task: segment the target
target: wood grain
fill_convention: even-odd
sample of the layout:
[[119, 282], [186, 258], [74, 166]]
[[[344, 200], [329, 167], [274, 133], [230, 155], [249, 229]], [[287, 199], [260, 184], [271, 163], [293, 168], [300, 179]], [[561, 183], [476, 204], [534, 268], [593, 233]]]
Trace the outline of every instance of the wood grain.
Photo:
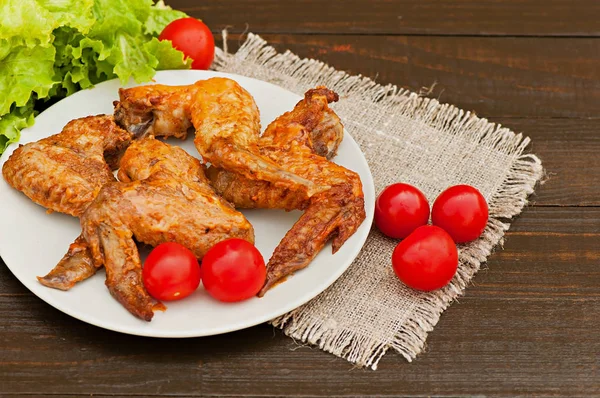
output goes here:
[[[487, 117], [599, 117], [600, 96], [600, 39], [538, 38], [426, 37], [341, 35], [293, 35], [267, 34], [262, 36], [279, 51], [290, 49], [301, 57], [320, 59], [338, 69], [372, 78], [381, 83], [390, 83], [419, 92], [430, 91], [429, 95], [467, 110], [472, 110]], [[236, 49], [240, 41], [240, 36], [230, 35], [230, 48]]]
[[544, 184], [538, 187], [535, 194], [529, 199], [537, 206], [566, 206], [570, 205], [585, 206], [600, 206], [600, 186], [595, 182], [600, 174], [600, 157], [596, 154], [600, 153], [600, 119], [573, 119], [533, 118], [529, 119], [491, 118], [492, 122], [498, 123], [531, 138], [532, 142], [528, 150], [540, 157], [546, 172], [546, 178]]
[[458, 35], [600, 36], [600, 5], [597, 1], [591, 0], [573, 2], [568, 0], [481, 0], [477, 1], [451, 0], [318, 0], [292, 1], [268, 0], [225, 0], [206, 2], [192, 2], [188, 0], [168, 0], [167, 3], [205, 21], [216, 32], [227, 27], [233, 32], [241, 32], [247, 29], [259, 33], [306, 33], [315, 34], [344, 32], [365, 34]]
[[507, 236], [505, 250], [493, 254], [464, 296], [447, 311], [428, 340], [428, 350], [411, 364], [392, 352], [382, 360], [379, 371], [351, 370], [347, 362], [315, 349], [300, 347], [267, 324], [227, 335], [193, 339], [152, 339], [118, 334], [88, 325], [59, 312], [25, 291], [4, 266], [0, 266], [0, 291], [7, 292], [0, 296], [0, 375], [9, 375], [0, 386], [0, 395], [16, 393], [40, 394], [49, 391], [55, 394], [119, 394], [148, 396], [161, 394], [227, 396], [357, 396], [374, 393], [380, 396], [404, 395], [482, 395], [499, 396], [526, 394], [552, 396], [600, 394], [600, 342], [597, 331], [600, 326], [600, 275], [597, 243], [600, 237], [600, 208], [564, 208], [541, 207], [528, 209], [515, 222]]

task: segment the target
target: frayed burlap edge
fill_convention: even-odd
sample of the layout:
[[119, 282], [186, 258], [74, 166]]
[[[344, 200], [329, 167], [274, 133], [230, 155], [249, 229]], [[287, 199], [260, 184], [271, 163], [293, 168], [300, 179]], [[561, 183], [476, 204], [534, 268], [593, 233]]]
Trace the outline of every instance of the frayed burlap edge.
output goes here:
[[530, 142], [529, 138], [457, 108], [391, 85], [383, 86], [366, 77], [352, 76], [313, 59], [302, 59], [290, 52], [279, 53], [259, 36], [250, 33], [245, 42], [235, 54], [228, 54], [226, 32], [224, 32], [224, 50], [217, 49], [214, 70], [244, 74], [244, 69], [260, 68], [269, 71], [268, 80], [301, 95], [307, 88], [322, 84], [338, 92], [340, 96], [367, 103], [371, 107], [383, 108], [381, 113], [392, 111], [408, 118], [415, 118], [447, 133], [458, 136], [467, 135], [483, 146], [487, 146], [514, 156], [514, 161], [506, 179], [489, 201], [490, 217], [487, 227], [480, 239], [460, 248], [461, 267], [449, 286], [425, 296], [412, 311], [412, 316], [406, 320], [392, 342], [383, 344], [355, 334], [345, 329], [330, 328], [326, 322], [315, 322], [301, 307], [271, 321], [273, 325], [282, 329], [285, 334], [300, 342], [311, 344], [358, 365], [376, 369], [378, 362], [390, 347], [400, 353], [410, 362], [423, 350], [427, 335], [437, 323], [442, 313], [458, 296], [462, 295], [466, 286], [496, 245], [503, 242], [504, 233], [509, 229], [509, 220], [519, 214], [527, 204], [536, 184], [543, 176], [544, 172], [539, 157], [523, 152]]

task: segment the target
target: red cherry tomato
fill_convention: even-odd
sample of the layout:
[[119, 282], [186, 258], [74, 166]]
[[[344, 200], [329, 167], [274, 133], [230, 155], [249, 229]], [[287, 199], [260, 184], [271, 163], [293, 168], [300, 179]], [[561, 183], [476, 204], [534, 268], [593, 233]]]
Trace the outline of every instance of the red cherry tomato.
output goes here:
[[458, 266], [458, 251], [451, 237], [442, 229], [436, 226], [426, 225], [418, 228], [411, 234], [397, 245], [392, 256], [392, 263], [394, 271], [400, 280], [408, 286], [423, 291], [430, 291], [438, 289], [448, 284], [455, 274]]
[[173, 21], [165, 27], [159, 36], [159, 40], [168, 40], [172, 42], [173, 47], [183, 52], [185, 56], [193, 59], [192, 68], [206, 70], [210, 67], [214, 58], [215, 47], [214, 42], [214, 37], [209, 29], [202, 21], [189, 17]]
[[406, 237], [417, 228], [428, 223], [430, 211], [428, 201], [424, 194], [416, 188], [408, 184], [400, 183], [396, 183], [385, 188], [376, 200], [375, 214], [374, 218], [376, 226], [387, 236], [398, 239], [402, 239]]
[[244, 300], [255, 296], [264, 285], [266, 277], [266, 269], [263, 257], [253, 244], [241, 239], [233, 238], [218, 243], [209, 250], [202, 260], [202, 267], [203, 285], [209, 294], [218, 300], [226, 302], [234, 302]]
[[433, 204], [432, 211], [432, 223], [444, 229], [453, 238], [456, 243], [462, 243], [471, 241], [477, 239], [482, 233], [486, 226], [488, 219], [488, 206], [484, 198], [480, 192], [472, 186], [466, 185], [457, 185], [449, 188], [440, 194]]
[[146, 260], [142, 272], [142, 279], [148, 293], [156, 299], [165, 301], [178, 300], [188, 296], [198, 288], [200, 281], [200, 268], [197, 260], [192, 252], [180, 244], [173, 242], [167, 242], [159, 245], [151, 251]]

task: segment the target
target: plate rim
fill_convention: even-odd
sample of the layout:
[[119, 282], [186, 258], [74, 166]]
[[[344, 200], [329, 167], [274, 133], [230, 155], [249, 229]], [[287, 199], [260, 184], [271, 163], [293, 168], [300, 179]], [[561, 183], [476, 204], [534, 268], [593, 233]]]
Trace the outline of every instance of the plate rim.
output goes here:
[[[316, 291], [308, 290], [293, 301], [277, 310], [251, 320], [237, 323], [230, 323], [225, 326], [199, 331], [182, 332], [175, 330], [168, 332], [149, 328], [137, 328], [126, 325], [119, 327], [103, 323], [102, 319], [91, 313], [80, 313], [80, 311], [73, 311], [41, 290], [32, 287], [37, 281], [19, 278], [4, 258], [2, 254], [2, 248], [0, 244], [0, 256], [14, 277], [34, 295], [52, 307], [78, 320], [106, 330], [137, 336], [160, 338], [185, 338], [204, 337], [228, 333], [249, 328], [269, 321], [300, 307], [324, 292], [344, 274], [352, 264], [364, 246], [369, 236], [374, 216], [374, 208], [365, 206], [366, 217], [359, 229], [364, 227], [367, 231], [350, 252], [348, 263], [340, 268], [331, 276], [329, 281]], [[301, 99], [302, 96], [273, 83], [237, 74], [216, 71], [182, 70], [160, 70], [156, 74], [151, 82], [141, 83], [129, 82], [127, 86], [135, 85], [152, 84], [159, 75], [174, 73], [179, 74], [202, 75], [206, 78], [217, 75], [245, 80], [250, 80], [262, 85], [267, 84], [277, 89], [286, 91]], [[358, 150], [361, 156], [353, 160], [361, 163], [369, 178], [367, 182], [361, 180], [365, 197], [370, 196], [375, 200], [375, 190], [373, 176], [364, 153], [352, 135], [344, 127], [344, 134], [350, 138], [349, 142]], [[87, 89], [81, 90], [53, 104], [36, 117], [46, 113], [66, 99], [82, 95], [101, 85], [114, 84], [116, 78], [99, 83]], [[11, 143], [0, 157], [0, 167], [2, 166], [22, 141]], [[26, 132], [30, 127], [23, 129], [21, 133]], [[146, 326], [151, 324], [141, 320]], [[120, 88], [124, 85], [119, 83]]]

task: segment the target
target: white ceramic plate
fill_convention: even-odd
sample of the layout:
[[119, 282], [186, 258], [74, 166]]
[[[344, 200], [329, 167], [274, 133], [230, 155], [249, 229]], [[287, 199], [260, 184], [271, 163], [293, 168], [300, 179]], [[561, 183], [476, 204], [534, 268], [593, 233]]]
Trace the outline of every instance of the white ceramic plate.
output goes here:
[[[38, 283], [36, 276], [46, 274], [64, 255], [69, 245], [80, 233], [79, 219], [57, 213], [50, 214], [0, 179], [1, 222], [0, 227], [0, 255], [11, 271], [29, 290], [54, 307], [85, 322], [104, 328], [129, 334], [160, 337], [191, 337], [213, 335], [242, 329], [268, 321], [305, 303], [323, 291], [341, 276], [358, 254], [366, 239], [372, 222], [375, 196], [373, 181], [366, 161], [357, 143], [346, 133], [335, 162], [359, 173], [364, 187], [367, 217], [355, 234], [332, 256], [330, 243], [321, 251], [311, 264], [268, 292], [263, 298], [253, 298], [244, 302], [232, 304], [221, 303], [211, 298], [201, 286], [192, 296], [180, 301], [165, 303], [169, 309], [165, 312], [156, 311], [152, 322], [141, 321], [133, 316], [112, 298], [104, 284], [105, 275], [103, 271], [66, 292], [48, 288]], [[112, 101], [118, 99], [119, 82], [114, 80], [102, 83], [91, 89], [81, 91], [57, 103], [38, 116], [34, 126], [22, 131], [22, 144], [37, 140], [59, 132], [66, 123], [72, 119], [94, 114], [113, 113]], [[272, 84], [240, 76], [206, 71], [163, 71], [156, 74], [155, 81], [162, 84], [181, 85], [216, 76], [230, 77], [238, 82], [254, 96], [260, 110], [263, 128], [276, 117], [292, 108], [300, 100], [299, 96]], [[243, 212], [255, 228], [256, 245], [267, 261], [274, 249], [301, 213], [276, 210], [251, 210]], [[199, 156], [191, 139], [185, 141], [169, 140], [171, 144], [180, 145], [194, 156]], [[17, 146], [12, 144], [0, 159], [0, 168]]]

